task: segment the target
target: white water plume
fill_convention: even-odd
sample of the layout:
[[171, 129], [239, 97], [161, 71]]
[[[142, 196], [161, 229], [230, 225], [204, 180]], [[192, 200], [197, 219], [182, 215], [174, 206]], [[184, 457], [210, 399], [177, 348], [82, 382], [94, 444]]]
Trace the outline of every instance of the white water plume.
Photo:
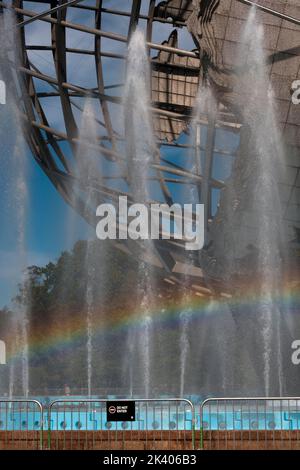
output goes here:
[[[14, 71], [18, 69], [19, 60], [18, 55], [18, 40], [15, 30], [16, 19], [14, 11], [9, 8], [0, 13], [0, 41], [1, 45], [0, 58], [0, 78], [6, 86], [6, 99], [5, 104], [1, 105], [5, 111], [4, 120], [0, 123], [3, 134], [2, 138], [5, 143], [4, 148], [1, 154], [3, 159], [1, 163], [2, 170], [7, 172], [7, 187], [6, 194], [11, 214], [11, 223], [14, 228], [15, 238], [15, 249], [19, 261], [18, 265], [19, 277], [16, 282], [25, 283], [24, 273], [27, 266], [26, 227], [28, 215], [28, 161], [27, 148], [25, 143], [17, 93], [17, 78]], [[27, 397], [29, 388], [29, 352], [28, 343], [30, 306], [27, 299], [26, 305], [22, 302], [18, 302], [15, 307], [14, 333], [18, 340], [17, 348], [20, 360], [11, 366], [9, 389], [10, 397], [15, 393], [17, 377], [21, 378], [21, 388], [23, 396]]]
[[[282, 390], [281, 379], [281, 356], [279, 336], [279, 320], [280, 314], [276, 299], [278, 295], [282, 278], [282, 255], [284, 239], [281, 217], [281, 206], [278, 187], [278, 183], [281, 174], [284, 170], [284, 153], [279, 129], [276, 123], [276, 109], [274, 95], [270, 85], [264, 47], [264, 29], [258, 20], [254, 6], [250, 11], [241, 39], [240, 52], [241, 59], [247, 57], [246, 71], [241, 74], [242, 96], [240, 106], [244, 118], [244, 122], [249, 129], [248, 150], [248, 166], [252, 165], [252, 174], [249, 178], [252, 183], [252, 209], [256, 216], [258, 261], [257, 270], [261, 281], [259, 305], [263, 340], [264, 379], [265, 383], [265, 394], [269, 396], [271, 385], [272, 357], [277, 356], [276, 367], [279, 378], [280, 394]], [[276, 353], [273, 346], [277, 348]]]
[[[150, 66], [144, 33], [137, 29], [132, 35], [129, 43], [128, 50], [126, 76], [124, 91], [124, 115], [128, 170], [129, 182], [134, 200], [140, 203], [145, 203], [149, 198], [149, 167], [155, 151], [155, 143], [152, 125], [152, 118], [150, 110]], [[149, 397], [151, 381], [151, 355], [153, 328], [153, 320], [149, 309], [154, 293], [154, 280], [151, 266], [140, 259], [140, 265], [138, 275], [137, 297], [140, 303], [142, 316], [139, 336], [137, 339], [137, 331], [129, 332], [128, 339], [129, 347], [135, 349], [138, 356], [140, 376], [140, 383], [144, 383], [145, 397]], [[142, 248], [138, 247], [140, 255], [151, 249], [151, 241], [142, 241]], [[129, 370], [133, 367], [132, 363], [124, 366], [125, 370]], [[130, 371], [130, 377], [134, 376]], [[131, 383], [130, 388], [134, 388]]]
[[[92, 181], [93, 177], [96, 173], [96, 167], [99, 160], [99, 155], [97, 150], [98, 136], [98, 128], [94, 109], [92, 99], [88, 97], [85, 100], [78, 136], [79, 143], [77, 151], [79, 164], [79, 174], [87, 188], [87, 198], [85, 202], [88, 211], [92, 205], [93, 199]], [[93, 376], [93, 353], [94, 347], [93, 343], [94, 317], [94, 294], [93, 289], [95, 274], [95, 269], [93, 255], [93, 244], [89, 239], [87, 241], [85, 260], [86, 286], [85, 302], [86, 314], [86, 333], [87, 339], [86, 343], [87, 381], [88, 395], [90, 398], [92, 394]], [[101, 248], [103, 256], [103, 262], [96, 268], [101, 270], [101, 281], [104, 282], [105, 274], [106, 270], [104, 249], [106, 245], [104, 243]], [[104, 303], [103, 294], [101, 290], [102, 303]], [[102, 289], [101, 284], [98, 289]], [[90, 146], [86, 145], [89, 142]]]

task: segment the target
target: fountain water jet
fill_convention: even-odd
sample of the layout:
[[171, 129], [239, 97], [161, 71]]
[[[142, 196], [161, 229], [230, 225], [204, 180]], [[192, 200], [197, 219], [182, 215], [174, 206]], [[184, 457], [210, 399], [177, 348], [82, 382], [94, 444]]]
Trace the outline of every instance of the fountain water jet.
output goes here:
[[[11, 70], [17, 70], [19, 62], [18, 53], [18, 42], [16, 38], [15, 27], [16, 22], [14, 10], [7, 9], [0, 14], [0, 41], [1, 45], [0, 58], [0, 79], [6, 84], [6, 104], [4, 104], [6, 110], [5, 119], [1, 126], [5, 133], [2, 140], [5, 144], [4, 156], [8, 159], [2, 162], [2, 168], [7, 170], [8, 189], [7, 194], [8, 202], [11, 212], [12, 223], [15, 228], [16, 238], [15, 251], [17, 255], [20, 278], [24, 277], [24, 273], [27, 266], [26, 243], [26, 227], [28, 206], [28, 190], [27, 186], [28, 174], [28, 162], [26, 154], [26, 146], [23, 134], [22, 124], [15, 91], [11, 88], [11, 84], [17, 81]], [[17, 374], [21, 379], [21, 387], [23, 396], [27, 397], [29, 388], [29, 353], [28, 344], [30, 305], [22, 303], [22, 299], [15, 305], [15, 318], [12, 325], [17, 339], [16, 348], [20, 362], [11, 365], [9, 384], [9, 395], [13, 396], [16, 386], [16, 368], [21, 372]]]
[[[156, 149], [152, 125], [152, 117], [150, 111], [150, 67], [144, 34], [138, 28], [132, 35], [128, 48], [126, 77], [124, 91], [125, 129], [129, 182], [134, 200], [140, 203], [145, 203], [149, 198], [149, 164], [153, 158]], [[140, 371], [142, 371], [139, 383], [144, 383], [146, 398], [150, 392], [151, 368], [151, 349], [153, 329], [153, 322], [150, 309], [154, 286], [154, 278], [151, 266], [140, 259], [139, 264], [137, 295], [142, 314], [139, 338], [137, 338], [137, 330], [129, 331], [128, 339], [129, 347], [133, 348], [131, 342], [137, 350]], [[151, 251], [151, 241], [143, 240], [139, 246], [140, 256]], [[133, 366], [132, 361], [133, 357], [128, 359], [132, 362], [124, 368], [130, 371]]]
[[270, 86], [266, 65], [266, 58], [263, 47], [265, 42], [263, 26], [258, 22], [255, 6], [250, 11], [245, 28], [243, 33], [240, 52], [242, 57], [245, 52], [245, 44], [248, 51], [248, 62], [251, 66], [246, 79], [242, 80], [246, 94], [249, 98], [247, 106], [244, 110], [245, 119], [250, 129], [250, 141], [253, 147], [248, 159], [255, 155], [257, 180], [253, 190], [253, 197], [258, 219], [258, 238], [257, 242], [258, 254], [258, 269], [261, 281], [260, 304], [262, 325], [265, 389], [266, 396], [270, 395], [272, 366], [271, 361], [274, 345], [277, 345], [277, 359], [276, 364], [279, 377], [279, 393], [282, 394], [282, 374], [281, 367], [282, 363], [280, 345], [279, 324], [280, 312], [275, 300], [278, 295], [282, 278], [282, 253], [284, 241], [284, 236], [280, 222], [281, 218], [281, 206], [278, 187], [279, 176], [284, 167], [284, 153], [278, 127], [276, 123], [274, 94]]
[[[200, 137], [201, 131], [199, 121], [202, 116], [211, 116], [216, 113], [216, 103], [210, 88], [204, 84], [199, 87], [193, 112], [193, 119], [191, 123], [191, 132], [190, 143], [196, 154], [191, 155], [192, 166], [191, 173], [202, 175], [207, 165], [201, 161], [200, 144]], [[187, 362], [190, 349], [190, 318], [192, 313], [192, 309], [184, 306], [189, 303], [189, 278], [190, 266], [193, 262], [191, 253], [187, 251], [186, 256], [185, 269], [183, 275], [183, 294], [182, 299], [183, 309], [179, 316], [180, 340], [179, 338], [180, 354], [180, 396], [184, 396]], [[207, 175], [205, 175], [201, 188], [193, 184], [189, 185], [186, 192], [182, 196], [186, 202], [193, 204], [204, 203], [205, 211], [207, 211], [207, 207], [206, 200], [208, 188], [209, 188]]]
[[180, 371], [180, 397], [184, 396], [185, 387], [186, 373], [187, 360], [190, 348], [189, 339], [189, 328], [190, 324], [189, 317], [189, 313], [185, 308], [184, 311], [180, 313]]
[[[80, 156], [85, 155], [85, 158], [80, 158], [79, 177], [84, 179], [84, 183], [87, 188], [92, 188], [91, 180], [96, 173], [95, 170], [99, 157], [98, 153], [92, 146], [86, 147], [85, 142], [95, 145], [95, 149], [98, 142], [98, 129], [92, 99], [88, 97], [85, 100], [78, 137], [79, 141], [77, 152]], [[93, 255], [93, 246], [92, 242], [88, 240], [85, 258], [86, 288], [85, 304], [86, 310], [86, 332], [87, 340], [86, 344], [87, 366], [87, 380], [88, 396], [91, 397], [92, 393], [93, 365], [93, 336], [94, 314], [94, 304], [95, 302], [93, 289], [95, 274], [95, 269]], [[101, 254], [103, 254], [103, 262], [96, 268], [101, 270], [101, 279], [104, 283], [106, 267], [105, 261], [104, 244], [102, 248]], [[93, 194], [92, 190], [88, 189], [87, 193], [86, 208], [88, 211], [92, 204]], [[104, 292], [101, 290], [101, 301], [104, 302]], [[100, 290], [103, 287], [99, 286]]]
[[[235, 376], [239, 382], [235, 389], [246, 384], [247, 380], [237, 358], [245, 348], [256, 375], [256, 393], [275, 394], [282, 393], [282, 365], [279, 335], [282, 313], [279, 306], [279, 301], [283, 283], [283, 262], [285, 254], [285, 241], [278, 185], [284, 170], [284, 152], [279, 129], [276, 123], [276, 108], [273, 94], [270, 88], [264, 49], [263, 26], [259, 24], [254, 9], [251, 9], [244, 28], [239, 45], [238, 65], [232, 74], [232, 93], [228, 98], [235, 110], [242, 125], [240, 132], [240, 145], [233, 164], [231, 176], [227, 181], [226, 188], [221, 191], [220, 202], [215, 216], [209, 228], [207, 243], [210, 247], [200, 255], [206, 276], [219, 279], [229, 291], [233, 290], [236, 301], [227, 304], [235, 323], [235, 341], [237, 349], [234, 356], [235, 368]], [[246, 293], [251, 299], [251, 308], [240, 307]], [[264, 384], [263, 391], [260, 384]]]

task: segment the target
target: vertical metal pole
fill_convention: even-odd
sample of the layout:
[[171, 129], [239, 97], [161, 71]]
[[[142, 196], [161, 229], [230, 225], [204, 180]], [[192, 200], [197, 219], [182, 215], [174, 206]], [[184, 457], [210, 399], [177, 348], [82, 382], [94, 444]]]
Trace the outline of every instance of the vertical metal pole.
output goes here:
[[133, 0], [130, 18], [130, 21], [128, 34], [128, 38], [129, 40], [132, 34], [135, 30], [137, 26], [139, 18], [140, 11], [141, 5], [141, 0]]
[[[201, 127], [199, 123], [196, 123], [195, 128], [195, 164], [196, 174], [200, 176], [201, 174], [202, 176], [202, 171], [201, 150]], [[197, 186], [199, 198], [200, 201], [201, 199], [201, 183], [199, 182]]]
[[235, 451], [236, 449], [236, 438], [235, 421], [235, 402], [236, 401], [232, 400], [232, 405], [233, 421], [233, 447]]
[[275, 436], [276, 420], [276, 411], [274, 407], [274, 400], [272, 400], [272, 414], [274, 418], [272, 419], [274, 419], [274, 423], [275, 425], [273, 431], [273, 447], [275, 450], [276, 445], [275, 440]]
[[209, 403], [209, 430], [210, 428], [209, 435], [209, 446], [211, 450], [212, 448], [212, 430], [211, 425], [212, 421], [211, 414], [211, 403]]
[[211, 216], [211, 189], [210, 182], [212, 170], [213, 162], [213, 157], [215, 141], [215, 131], [216, 111], [217, 113], [216, 107], [212, 105], [209, 111], [208, 122], [207, 134], [206, 138], [205, 159], [205, 163], [203, 173], [203, 177], [201, 191], [201, 203], [204, 204], [205, 217], [206, 229], [206, 235], [208, 228], [208, 221]]
[[280, 406], [280, 435], [281, 447], [283, 444], [283, 437], [284, 433], [283, 432], [283, 419], [284, 415], [283, 402], [280, 398], [279, 402]]
[[48, 410], [48, 449], [51, 450], [51, 413], [52, 405], [50, 402]]
[[43, 442], [44, 424], [43, 407], [41, 408], [40, 429], [40, 449], [43, 450]]
[[292, 449], [291, 432], [293, 429], [293, 424], [291, 419], [290, 402], [289, 400], [288, 402], [288, 409], [289, 425], [289, 442], [290, 450]]
[[299, 421], [298, 417], [299, 419], [298, 404], [298, 400], [296, 400], [296, 417], [297, 421], [296, 430], [297, 428], [296, 433], [296, 443], [295, 447], [298, 451], [299, 432]]
[[255, 403], [256, 405], [256, 414], [257, 428], [256, 437], [257, 447], [258, 449], [259, 443], [259, 403], [256, 399]]
[[195, 450], [195, 412], [194, 405], [191, 410], [192, 416], [192, 450]]

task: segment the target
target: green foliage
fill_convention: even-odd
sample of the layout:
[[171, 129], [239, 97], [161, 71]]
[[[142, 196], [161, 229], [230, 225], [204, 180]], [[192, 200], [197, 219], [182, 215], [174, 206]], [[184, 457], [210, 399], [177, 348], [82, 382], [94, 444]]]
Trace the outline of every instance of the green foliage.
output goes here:
[[[135, 318], [135, 314], [140, 312], [142, 298], [147, 287], [148, 276], [144, 274], [148, 268], [146, 264], [142, 268], [132, 257], [117, 249], [112, 241], [78, 241], [71, 251], [64, 251], [55, 262], [51, 262], [44, 266], [28, 266], [26, 281], [20, 286], [16, 300], [19, 305], [27, 309], [30, 320], [29, 342], [30, 346], [30, 390], [43, 393], [47, 390], [56, 389], [63, 391], [64, 384], [68, 384], [72, 390], [87, 387], [87, 326], [86, 321], [88, 308], [93, 314], [93, 385], [104, 390], [125, 390], [128, 394], [129, 384], [128, 370], [124, 370], [125, 359], [129, 351], [126, 321], [128, 318], [137, 340], [139, 333], [139, 317]], [[171, 383], [164, 385], [167, 377], [176, 376], [178, 361], [178, 332], [176, 327], [165, 325], [163, 317], [157, 316], [152, 346], [153, 366], [157, 383], [166, 389], [171, 389]], [[160, 272], [151, 267], [151, 274], [155, 282], [155, 294], [160, 303], [163, 296], [170, 298], [175, 292], [167, 292], [166, 284], [160, 281]], [[138, 357], [133, 357], [133, 367], [141, 367]], [[143, 287], [138, 289], [142, 279]], [[136, 378], [143, 376], [142, 371]], [[137, 387], [144, 385], [137, 383]]]
[[[119, 315], [120, 311], [126, 310], [125, 305], [131, 303], [131, 297], [130, 293], [134, 292], [134, 286], [137, 281], [137, 263], [122, 252], [116, 249], [110, 240], [104, 241], [95, 241], [78, 241], [71, 251], [62, 252], [56, 262], [50, 262], [44, 266], [31, 266], [27, 268], [26, 281], [20, 286], [15, 301], [24, 308], [28, 309], [30, 321], [30, 346], [31, 388], [52, 387], [61, 387], [64, 382], [82, 387], [86, 386], [86, 312], [88, 307], [93, 310], [94, 320], [98, 325], [103, 320], [103, 329], [110, 320], [110, 316]], [[106, 357], [105, 364], [98, 368], [99, 380], [106, 374], [104, 368], [114, 367], [116, 360], [113, 354], [109, 353], [110, 346], [106, 344]], [[103, 340], [95, 338], [95, 350], [103, 356]], [[50, 348], [46, 348], [49, 341], [54, 343]], [[90, 295], [87, 299], [87, 286], [88, 282]], [[62, 339], [60, 343], [55, 341], [61, 335]], [[76, 327], [79, 332], [76, 338]]]

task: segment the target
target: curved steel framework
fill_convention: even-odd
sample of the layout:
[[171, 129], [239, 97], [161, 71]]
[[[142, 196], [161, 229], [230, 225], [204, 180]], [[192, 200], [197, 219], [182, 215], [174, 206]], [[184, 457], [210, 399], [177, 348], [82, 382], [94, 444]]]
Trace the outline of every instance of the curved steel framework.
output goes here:
[[[13, 7], [16, 12], [22, 48], [20, 71], [23, 88], [22, 96], [27, 139], [36, 160], [65, 200], [71, 205], [91, 224], [95, 224], [95, 206], [104, 201], [115, 201], [121, 193], [130, 195], [123, 153], [124, 134], [118, 118], [122, 104], [121, 94], [122, 80], [116, 82], [116, 78], [123, 75], [127, 43], [137, 25], [145, 31], [152, 68], [152, 106], [158, 151], [152, 162], [149, 176], [161, 199], [171, 203], [178, 192], [178, 187], [193, 185], [198, 189], [201, 201], [207, 208], [207, 227], [215, 215], [225, 182], [215, 173], [215, 159], [223, 159], [226, 164], [234, 159], [236, 148], [219, 145], [223, 135], [227, 135], [238, 141], [241, 122], [239, 115], [228, 96], [230, 88], [230, 71], [234, 62], [235, 48], [249, 8], [253, 2], [246, 0], [178, 0], [158, 1], [154, 0], [110, 1], [103, 0], [33, 1], [37, 8], [28, 9], [22, 0], [13, 0]], [[292, 81], [300, 78], [300, 7], [295, 0], [260, 0], [261, 17], [266, 33], [266, 48], [269, 52], [270, 80], [273, 85], [280, 110], [280, 124], [289, 149], [287, 162], [288, 178], [282, 183], [286, 223], [291, 229], [290, 240], [294, 237], [294, 229], [300, 230], [299, 202], [300, 182], [300, 122], [299, 107], [292, 106], [290, 93]], [[99, 157], [99, 174], [87, 182], [76, 170], [83, 155], [78, 155], [78, 130], [83, 108], [83, 99], [88, 96], [94, 100], [100, 139], [96, 147]], [[215, 90], [219, 100], [217, 117], [202, 115], [199, 121], [205, 131], [198, 134], [195, 143], [183, 138], [183, 131], [187, 131], [198, 87], [202, 80], [208, 80]], [[173, 283], [180, 282], [180, 273], [186, 260], [182, 242], [173, 240], [165, 240], [156, 242], [152, 262], [165, 270], [166, 281]], [[202, 272], [199, 256], [189, 257], [192, 284], [200, 294], [208, 294], [219, 284], [216, 278], [208, 286]], [[87, 205], [84, 193], [88, 185], [93, 187], [93, 208]], [[130, 242], [116, 243], [122, 249], [133, 251]], [[34, 27], [38, 29], [41, 43], [34, 42]], [[86, 148], [95, 150], [95, 145], [85, 142]], [[186, 164], [192, 155], [195, 164]], [[196, 24], [192, 18], [197, 12], [198, 18]]]

